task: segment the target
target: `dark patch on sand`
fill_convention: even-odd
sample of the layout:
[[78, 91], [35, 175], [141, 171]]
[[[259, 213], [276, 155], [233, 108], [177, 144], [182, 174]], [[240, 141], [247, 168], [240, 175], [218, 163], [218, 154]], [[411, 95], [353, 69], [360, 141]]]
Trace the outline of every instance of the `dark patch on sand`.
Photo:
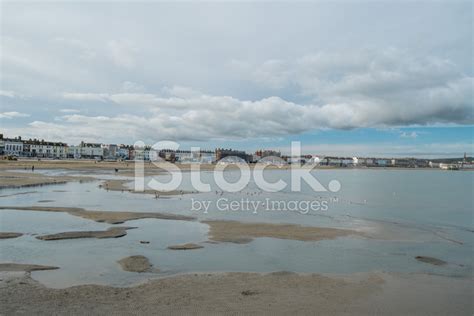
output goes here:
[[145, 272], [156, 272], [159, 270], [157, 269], [152, 269], [152, 266], [147, 257], [140, 255], [133, 255], [135, 256], [130, 256], [122, 259], [118, 261], [123, 270], [130, 272], [136, 272], [140, 273]]
[[127, 212], [105, 211], [90, 211], [82, 208], [66, 207], [52, 207], [46, 206], [42, 207], [38, 206], [0, 206], [0, 210], [7, 209], [13, 210], [28, 211], [60, 212], [64, 212], [74, 216], [77, 216], [99, 222], [105, 222], [111, 224], [121, 224], [127, 221], [139, 219], [150, 218], [169, 220], [184, 220], [188, 221], [195, 220], [195, 218], [189, 216], [170, 214], [162, 213], [140, 212]]
[[30, 264], [7, 263], [0, 263], [0, 271], [22, 271], [29, 272], [33, 271], [52, 270], [59, 269], [59, 267]]
[[224, 242], [238, 243], [242, 244], [251, 242], [255, 238], [264, 237], [295, 240], [306, 241], [314, 241], [332, 239], [345, 236], [354, 235], [364, 236], [362, 233], [352, 230], [332, 228], [322, 227], [313, 227], [290, 224], [251, 223], [247, 223], [234, 221], [219, 221], [202, 221], [210, 226], [209, 235], [209, 239], [213, 241]]
[[122, 237], [126, 235], [126, 230], [135, 228], [133, 227], [113, 227], [103, 231], [78, 231], [64, 232], [55, 234], [39, 236], [36, 237], [37, 239], [50, 241], [51, 240], [76, 239], [81, 238], [117, 238]]
[[447, 263], [447, 262], [433, 257], [425, 256], [418, 256], [414, 258], [421, 262], [422, 262], [438, 266], [446, 265]]
[[191, 250], [205, 248], [202, 246], [197, 244], [191, 243], [185, 243], [187, 244], [173, 245], [168, 247], [168, 249], [173, 250]]
[[22, 192], [10, 194], [2, 195], [0, 195], [0, 198], [5, 197], [10, 197], [12, 196], [23, 195], [36, 193], [39, 191], [29, 191], [25, 192]]
[[19, 237], [23, 235], [22, 233], [10, 232], [0, 232], [0, 239], [6, 239], [15, 238]]

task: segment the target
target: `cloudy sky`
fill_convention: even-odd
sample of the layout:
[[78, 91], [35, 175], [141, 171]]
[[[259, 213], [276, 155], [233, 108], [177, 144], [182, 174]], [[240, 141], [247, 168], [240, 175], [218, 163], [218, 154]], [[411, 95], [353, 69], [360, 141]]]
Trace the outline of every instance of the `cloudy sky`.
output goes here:
[[473, 10], [471, 1], [371, 1], [231, 3], [180, 2], [176, 3], [149, 1], [138, 3], [120, 1], [52, 2], [20, 2], [1, 2], [1, 26], [0, 131], [9, 136], [33, 137], [77, 143], [82, 140], [109, 143], [133, 143], [139, 139], [151, 144], [164, 140], [178, 141], [184, 149], [194, 145], [209, 149], [222, 146], [252, 150], [260, 148], [288, 149], [292, 140], [301, 140], [305, 152], [317, 154], [343, 154], [401, 156], [462, 156], [463, 152], [473, 153], [474, 116], [473, 111]]

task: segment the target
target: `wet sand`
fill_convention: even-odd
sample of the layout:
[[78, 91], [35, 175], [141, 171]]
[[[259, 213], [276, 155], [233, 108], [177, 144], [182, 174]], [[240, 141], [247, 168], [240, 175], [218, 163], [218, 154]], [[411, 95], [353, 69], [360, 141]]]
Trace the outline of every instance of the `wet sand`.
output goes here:
[[[70, 159], [64, 160], [43, 160], [39, 161], [35, 159], [21, 159], [17, 161], [0, 160], [0, 169], [7, 169], [11, 170], [18, 169], [25, 169], [30, 170], [34, 164], [36, 170], [43, 169], [59, 169], [83, 171], [92, 171], [103, 170], [114, 171], [117, 169], [119, 175], [133, 176], [135, 169], [135, 161], [109, 161], [79, 160]], [[157, 174], [165, 172], [165, 165], [161, 162], [148, 162], [140, 163], [143, 165], [145, 174], [148, 175]], [[178, 163], [173, 165], [183, 171], [189, 171], [194, 167], [199, 167], [200, 170], [205, 171], [215, 170], [216, 164], [200, 164]], [[250, 168], [260, 168], [264, 167], [267, 169], [278, 169], [282, 170], [299, 167], [295, 165], [284, 165], [280, 166], [270, 165], [262, 165], [250, 164]], [[331, 169], [349, 170], [354, 169], [349, 167], [329, 166], [318, 165], [320, 166], [308, 165], [300, 168]], [[376, 167], [374, 168], [362, 167], [357, 168], [380, 170], [384, 169], [397, 170], [439, 170], [435, 168], [388, 168]], [[239, 167], [234, 164], [228, 164], [225, 169], [235, 169]]]
[[149, 189], [146, 189], [142, 191], [136, 191], [126, 186], [126, 183], [132, 182], [129, 180], [106, 180], [100, 186], [101, 188], [106, 190], [126, 192], [145, 194], [150, 194], [155, 195], [159, 198], [161, 196], [170, 196], [186, 194], [193, 193], [199, 193], [197, 192], [190, 192], [181, 190], [161, 191]]
[[[306, 241], [316, 241], [348, 236], [364, 236], [364, 233], [352, 230], [322, 227], [315, 227], [287, 224], [251, 223], [247, 223], [235, 221], [203, 221], [201, 222], [210, 226], [209, 237], [210, 241], [219, 242], [244, 243], [249, 243], [255, 238], [265, 237], [283, 239]], [[170, 214], [157, 213], [135, 212], [97, 211], [86, 210], [81, 208], [27, 206], [23, 207], [7, 206], [0, 206], [0, 210], [9, 209], [23, 211], [67, 212], [66, 213], [99, 222], [105, 222], [111, 224], [121, 224], [127, 221], [137, 219], [152, 218], [170, 220], [195, 220], [195, 218], [187, 216]], [[78, 234], [84, 233], [84, 236], [92, 232], [72, 232]], [[93, 232], [99, 234], [108, 232]], [[65, 236], [70, 236], [66, 233], [61, 233]]]
[[117, 261], [120, 265], [123, 270], [125, 271], [132, 272], [136, 272], [140, 273], [145, 272], [158, 272], [158, 269], [152, 269], [152, 266], [148, 259], [144, 256], [140, 255], [136, 255], [134, 256], [130, 256]]
[[47, 185], [62, 184], [73, 181], [90, 181], [95, 179], [88, 177], [64, 176], [47, 176], [42, 174], [30, 172], [12, 172], [0, 171], [0, 189], [11, 188], [15, 188], [30, 187]]
[[432, 257], [424, 256], [418, 256], [414, 258], [421, 262], [422, 262], [438, 266], [446, 265], [448, 263], [444, 261], [443, 260]]
[[30, 264], [7, 263], [6, 263], [0, 263], [0, 271], [11, 271], [9, 272], [16, 271], [21, 271], [28, 272], [35, 271], [54, 270], [59, 269], [59, 267]]
[[27, 191], [25, 192], [21, 192], [9, 194], [4, 195], [0, 195], [0, 198], [15, 196], [21, 195], [32, 194], [39, 192], [37, 191]]
[[210, 241], [238, 243], [249, 243], [255, 238], [264, 237], [305, 241], [316, 241], [328, 239], [333, 239], [346, 236], [363, 236], [363, 233], [352, 230], [321, 227], [313, 227], [289, 224], [250, 223], [239, 222], [235, 221], [202, 221], [210, 226], [209, 237]]
[[127, 229], [132, 229], [135, 227], [112, 227], [104, 231], [73, 231], [47, 235], [38, 236], [35, 238], [42, 240], [48, 241], [55, 240], [73, 239], [84, 238], [96, 238], [100, 239], [107, 238], [118, 238], [127, 235]]
[[299, 274], [281, 272], [268, 274], [246, 273], [196, 274], [178, 276], [155, 280], [134, 287], [120, 288], [96, 285], [84, 285], [61, 289], [53, 289], [47, 288], [30, 278], [28, 274], [4, 273], [0, 274], [0, 304], [5, 315], [25, 314], [46, 315], [56, 314], [115, 315], [143, 314], [147, 315], [166, 314], [194, 314], [205, 315], [211, 313], [261, 314], [282, 315], [294, 314], [349, 315], [365, 315], [369, 314], [386, 315], [471, 315], [473, 311], [471, 299], [472, 289], [472, 279], [460, 279], [423, 275], [397, 275], [382, 273], [368, 273], [343, 276], [326, 276], [314, 274]]
[[138, 212], [128, 212], [106, 211], [98, 211], [86, 210], [82, 208], [62, 207], [50, 207], [28, 206], [24, 207], [10, 206], [0, 206], [0, 210], [10, 209], [14, 210], [25, 211], [60, 212], [64, 212], [74, 216], [77, 216], [99, 222], [105, 222], [111, 224], [121, 224], [127, 221], [139, 219], [150, 218], [169, 220], [183, 220], [190, 221], [196, 219], [192, 217], [180, 215], [160, 213]]
[[[135, 161], [105, 161], [83, 160], [42, 160], [40, 161], [32, 159], [23, 159], [15, 161], [0, 160], [0, 170], [13, 170], [17, 169], [26, 170], [30, 170], [33, 165], [35, 170], [48, 169], [57, 169], [83, 171], [113, 171], [118, 170], [117, 174], [127, 176], [133, 176], [135, 169]], [[153, 163], [147, 162], [142, 163], [145, 174], [157, 174], [165, 172], [165, 165], [160, 162], [155, 162]], [[200, 170], [214, 170], [216, 164], [199, 164]], [[191, 164], [173, 164], [183, 171], [187, 171], [191, 170]]]
[[205, 248], [202, 246], [197, 244], [191, 243], [187, 243], [185, 244], [168, 246], [167, 248], [171, 250], [191, 250]]
[[23, 235], [22, 233], [10, 232], [0, 232], [0, 239], [6, 239], [15, 238], [19, 237]]

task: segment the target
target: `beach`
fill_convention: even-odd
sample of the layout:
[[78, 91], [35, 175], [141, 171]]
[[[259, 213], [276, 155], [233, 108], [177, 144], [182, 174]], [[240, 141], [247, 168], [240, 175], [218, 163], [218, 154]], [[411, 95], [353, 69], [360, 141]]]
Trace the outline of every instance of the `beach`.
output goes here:
[[149, 315], [158, 313], [189, 314], [226, 314], [230, 313], [286, 315], [290, 314], [361, 315], [371, 314], [388, 315], [412, 314], [421, 315], [468, 315], [472, 310], [472, 284], [470, 280], [455, 280], [443, 277], [421, 275], [399, 276], [382, 273], [375, 273], [350, 276], [331, 277], [319, 275], [303, 275], [285, 272], [278, 272], [266, 274], [241, 273], [203, 274], [186, 275], [152, 281], [134, 287], [120, 288], [92, 285], [79, 286], [63, 289], [49, 289], [31, 279], [28, 275], [17, 272], [8, 274], [2, 272], [0, 284], [0, 301], [2, 312], [8, 315], [27, 314], [47, 315], [56, 314], [73, 314], [77, 315], [98, 314], [112, 314], [116, 315], [139, 314]]
[[[0, 219], [2, 223], [0, 235], [0, 304], [4, 314], [119, 314], [194, 313], [290, 314], [360, 315], [369, 314], [394, 315], [405, 314], [472, 315], [472, 266], [469, 260], [472, 231], [461, 224], [436, 226], [410, 214], [392, 220], [373, 212], [383, 207], [391, 217], [399, 207], [399, 196], [412, 194], [400, 187], [389, 197], [360, 191], [360, 186], [354, 185], [355, 195], [350, 194], [352, 178], [356, 175], [361, 183], [381, 182], [377, 179], [381, 173], [393, 187], [399, 177], [413, 177], [414, 187], [426, 177], [445, 178], [450, 174], [432, 171], [317, 170], [323, 178], [345, 177], [347, 185], [341, 195], [310, 195], [311, 200], [329, 200], [329, 211], [310, 214], [285, 211], [272, 211], [255, 214], [241, 211], [224, 212], [211, 208], [208, 214], [191, 210], [191, 199], [208, 199], [215, 202], [222, 194], [227, 199], [252, 198], [262, 200], [275, 197], [248, 187], [240, 193], [193, 192], [185, 182], [179, 189], [166, 193], [148, 189], [140, 193], [131, 189], [133, 166], [122, 163], [47, 161], [35, 162], [35, 172], [27, 168], [31, 161], [0, 162]], [[278, 193], [277, 198], [309, 199], [307, 191], [298, 194]], [[270, 177], [286, 177], [288, 169], [270, 169]], [[145, 176], [162, 175], [164, 170], [150, 166]], [[211, 164], [202, 174], [206, 182], [210, 179]], [[462, 181], [469, 181], [468, 173], [456, 173]], [[429, 212], [437, 204], [428, 204], [424, 212]], [[366, 198], [366, 203], [354, 200], [360, 196]], [[457, 205], [469, 205], [469, 198]], [[189, 171], [190, 166], [181, 166], [182, 170]], [[454, 200], [454, 196], [449, 195], [442, 198]], [[234, 176], [234, 167], [227, 174]]]

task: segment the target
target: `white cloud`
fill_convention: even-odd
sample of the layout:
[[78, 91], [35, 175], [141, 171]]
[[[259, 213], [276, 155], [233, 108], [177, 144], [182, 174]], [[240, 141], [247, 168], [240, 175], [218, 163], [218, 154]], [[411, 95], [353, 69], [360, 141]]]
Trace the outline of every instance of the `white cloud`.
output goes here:
[[135, 93], [139, 93], [144, 91], [145, 89], [143, 86], [134, 82], [128, 81], [124, 81], [122, 84], [122, 90], [126, 92]]
[[126, 68], [134, 68], [136, 61], [136, 53], [140, 50], [129, 40], [122, 39], [118, 40], [110, 40], [107, 44], [108, 50], [113, 62], [118, 66]]
[[10, 112], [0, 112], [0, 119], [4, 118], [7, 119], [18, 118], [23, 117], [27, 117], [31, 116], [29, 114], [21, 113], [14, 111]]
[[294, 61], [268, 61], [256, 67], [252, 74], [252, 79], [259, 84], [273, 89], [278, 88], [282, 89], [296, 86], [302, 94], [311, 97], [314, 103], [322, 107], [322, 112], [331, 117], [329, 126], [337, 128], [366, 127], [377, 125], [394, 125], [431, 124], [439, 122], [449, 122], [463, 124], [473, 123], [473, 93], [474, 77], [465, 74], [451, 61], [433, 57], [416, 57], [395, 48], [379, 51], [352, 51], [348, 53], [331, 54], [321, 53], [304, 57]]
[[[408, 11], [403, 4], [388, 5], [393, 9], [369, 3], [360, 6], [341, 2], [335, 5], [318, 3], [301, 6], [286, 4], [275, 6], [208, 5], [203, 15], [194, 13], [202, 9], [201, 4], [185, 4], [191, 9], [183, 10], [181, 5], [154, 3], [97, 7], [86, 3], [77, 6], [61, 5], [6, 4], [2, 21], [1, 85], [6, 91], [1, 92], [5, 106], [2, 110], [35, 114], [33, 126], [16, 126], [42, 133], [41, 126], [61, 136], [77, 137], [76, 131], [93, 138], [122, 135], [128, 132], [142, 137], [184, 139], [242, 139], [258, 137], [281, 137], [322, 128], [348, 129], [352, 128], [473, 123], [472, 15], [468, 3], [415, 4]], [[48, 113], [78, 114], [60, 110], [77, 108], [91, 116], [61, 117], [50, 126]], [[37, 111], [38, 105], [47, 105], [48, 112]], [[27, 95], [29, 100], [21, 100], [17, 95]], [[64, 92], [58, 102], [58, 92]]]
[[[166, 96], [142, 93], [117, 93], [113, 94], [73, 93], [63, 94], [66, 99], [109, 102], [124, 106], [123, 110], [127, 112], [134, 108], [146, 109], [149, 115], [141, 117], [136, 115], [108, 117], [108, 121], [121, 122], [125, 125], [134, 123], [125, 120], [141, 121], [137, 128], [147, 127], [148, 131], [140, 134], [145, 135], [162, 135], [168, 138], [201, 140], [212, 139], [240, 139], [291, 135], [324, 128], [347, 129], [366, 127], [386, 127], [416, 124], [421, 125], [449, 122], [453, 123], [473, 123], [473, 116], [468, 114], [471, 109], [464, 95], [455, 95], [459, 93], [469, 94], [468, 87], [457, 86], [457, 89], [441, 88], [438, 92], [439, 96], [428, 106], [419, 105], [415, 106], [392, 104], [390, 100], [381, 101], [358, 99], [317, 105], [313, 104], [305, 105], [287, 101], [278, 97], [270, 97], [254, 101], [242, 100], [227, 96], [215, 96], [203, 94], [191, 89], [180, 87], [164, 89]], [[444, 93], [449, 95], [445, 100], [460, 100], [450, 104], [442, 103], [441, 89], [447, 89]], [[415, 133], [400, 136], [416, 138]], [[82, 116], [81, 120], [88, 120]], [[73, 118], [68, 118], [71, 123]]]
[[66, 92], [61, 95], [65, 99], [77, 101], [100, 101], [104, 102], [105, 101], [109, 98], [108, 94], [87, 93], [76, 93]]
[[74, 38], [68, 38], [58, 37], [54, 38], [52, 42], [59, 44], [63, 46], [63, 48], [69, 49], [73, 50], [71, 51], [80, 58], [86, 60], [90, 60], [96, 58], [97, 54], [91, 47], [87, 42]]
[[17, 97], [17, 94], [15, 92], [11, 91], [4, 90], [0, 90], [0, 96], [11, 98], [13, 98]]
[[59, 111], [62, 113], [79, 113], [80, 111], [81, 110], [73, 109], [60, 109]]

